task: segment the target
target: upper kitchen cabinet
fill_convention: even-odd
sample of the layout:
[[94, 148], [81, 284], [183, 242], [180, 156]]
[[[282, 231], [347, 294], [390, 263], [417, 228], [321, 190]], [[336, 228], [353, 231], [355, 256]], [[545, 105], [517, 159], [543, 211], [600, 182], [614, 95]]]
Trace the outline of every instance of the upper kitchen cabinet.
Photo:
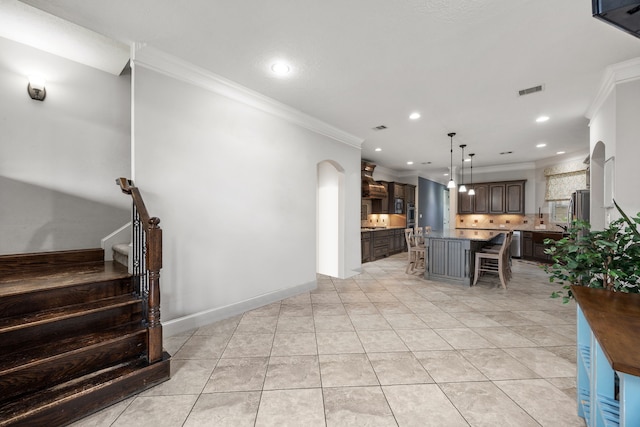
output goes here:
[[405, 213], [404, 209], [405, 203], [405, 184], [394, 182], [377, 181], [378, 183], [383, 185], [387, 190], [387, 196], [388, 197], [376, 200], [372, 200], [372, 213], [387, 214], [401, 214]]
[[405, 204], [415, 204], [415, 192], [416, 186], [414, 185], [409, 184], [405, 184], [404, 194], [405, 196]]
[[494, 183], [489, 185], [489, 214], [501, 214], [505, 213], [505, 185], [501, 183]]
[[464, 193], [458, 193], [458, 214], [525, 214], [524, 202], [525, 198], [524, 190], [525, 180], [519, 181], [514, 181], [483, 183], [474, 184], [473, 187], [475, 192], [475, 196], [469, 196], [468, 192]]
[[384, 181], [378, 181], [378, 184], [382, 185], [386, 191], [386, 195], [381, 198], [372, 200], [372, 214], [386, 214], [390, 213], [389, 208], [389, 204], [392, 199], [389, 194], [389, 183]]
[[488, 184], [484, 184], [474, 184], [473, 187], [476, 195], [469, 195], [469, 192], [462, 193], [458, 192], [458, 214], [484, 214], [488, 213]]
[[505, 213], [510, 214], [525, 214], [524, 200], [525, 186], [525, 181], [517, 181], [515, 182], [509, 182], [505, 183]]
[[489, 208], [488, 207], [489, 188], [488, 184], [481, 184], [475, 185], [473, 186], [475, 193], [473, 197], [473, 208], [475, 213], [484, 214], [488, 213]]

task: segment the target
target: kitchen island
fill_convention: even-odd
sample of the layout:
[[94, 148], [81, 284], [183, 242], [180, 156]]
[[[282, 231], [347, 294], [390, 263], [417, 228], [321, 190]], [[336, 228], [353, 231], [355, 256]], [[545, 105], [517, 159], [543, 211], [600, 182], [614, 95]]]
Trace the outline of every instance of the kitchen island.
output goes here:
[[439, 280], [459, 283], [470, 286], [473, 280], [475, 261], [475, 253], [480, 250], [491, 241], [501, 235], [503, 231], [497, 230], [483, 230], [455, 229], [435, 232], [426, 235], [426, 241], [428, 257], [428, 263], [425, 278], [431, 280]]

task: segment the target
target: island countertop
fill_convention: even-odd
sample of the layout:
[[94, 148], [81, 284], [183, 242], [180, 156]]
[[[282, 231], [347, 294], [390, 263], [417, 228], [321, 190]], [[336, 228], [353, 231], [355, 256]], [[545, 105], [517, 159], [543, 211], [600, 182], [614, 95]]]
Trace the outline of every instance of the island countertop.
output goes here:
[[501, 234], [504, 231], [496, 230], [484, 230], [462, 229], [448, 229], [441, 231], [434, 231], [425, 236], [426, 238], [439, 239], [456, 239], [463, 240], [482, 241], [486, 242], [491, 240]]

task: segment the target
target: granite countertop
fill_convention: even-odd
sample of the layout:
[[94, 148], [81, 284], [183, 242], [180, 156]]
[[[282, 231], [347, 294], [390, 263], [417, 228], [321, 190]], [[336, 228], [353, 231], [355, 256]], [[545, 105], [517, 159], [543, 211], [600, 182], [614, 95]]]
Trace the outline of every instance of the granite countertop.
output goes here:
[[386, 230], [399, 229], [404, 229], [407, 227], [394, 226], [390, 226], [392, 227], [374, 227], [376, 228], [370, 227], [372, 228], [363, 227], [361, 228], [361, 232], [378, 231]]
[[432, 232], [424, 237], [429, 238], [435, 238], [456, 239], [480, 241], [489, 241], [491, 240], [503, 232], [509, 230], [488, 230], [458, 229], [453, 230], [448, 230]]
[[527, 232], [540, 233], [564, 234], [567, 234], [561, 230], [551, 229], [531, 229], [514, 227], [514, 228], [485, 229], [484, 229], [480, 228], [456, 228], [456, 230], [473, 231], [490, 231], [500, 233], [498, 232], [515, 231]]

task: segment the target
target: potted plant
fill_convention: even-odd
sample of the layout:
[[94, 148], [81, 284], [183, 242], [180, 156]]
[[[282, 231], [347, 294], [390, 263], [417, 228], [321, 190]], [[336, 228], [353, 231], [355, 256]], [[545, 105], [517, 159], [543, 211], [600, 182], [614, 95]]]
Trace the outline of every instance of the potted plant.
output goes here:
[[607, 289], [615, 292], [640, 293], [640, 232], [636, 229], [640, 221], [640, 213], [633, 219], [629, 218], [614, 201], [615, 205], [622, 217], [612, 222], [603, 230], [592, 231], [587, 221], [574, 221], [568, 229], [568, 237], [555, 241], [547, 238], [544, 242], [547, 248], [544, 252], [552, 257], [553, 264], [543, 266], [544, 270], [550, 274], [549, 281], [563, 284], [563, 290], [551, 293], [553, 298], [562, 297], [565, 304], [573, 297], [570, 289], [570, 285], [576, 285]]

